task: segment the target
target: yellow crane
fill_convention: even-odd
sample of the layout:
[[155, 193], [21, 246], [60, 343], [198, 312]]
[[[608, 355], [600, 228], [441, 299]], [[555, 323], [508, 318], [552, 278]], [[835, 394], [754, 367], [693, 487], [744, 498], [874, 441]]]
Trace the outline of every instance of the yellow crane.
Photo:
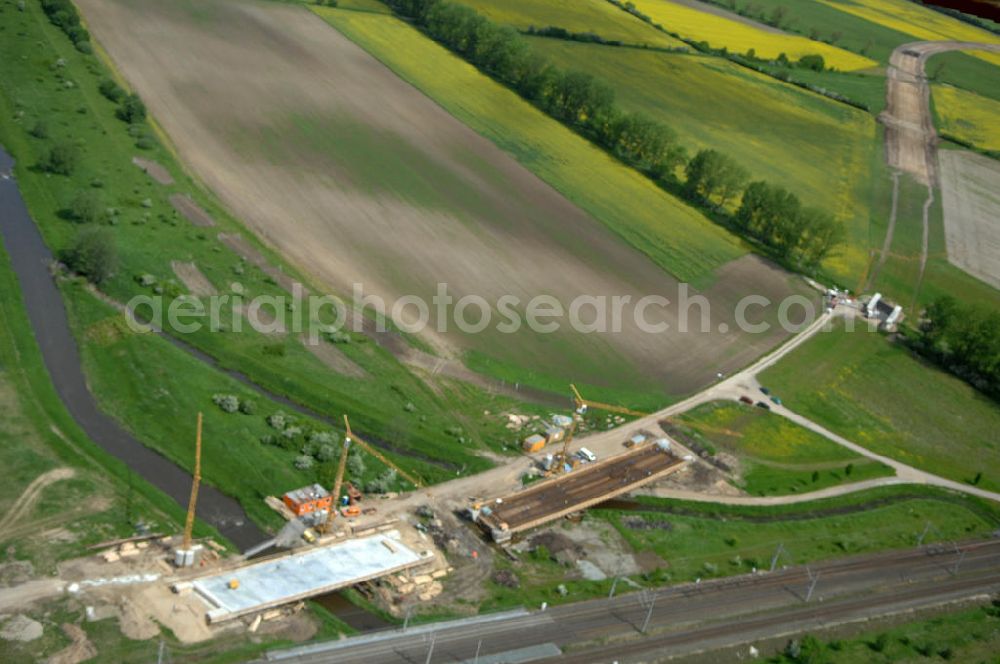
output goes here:
[[556, 475], [562, 473], [568, 460], [568, 452], [569, 446], [573, 438], [577, 424], [576, 418], [574, 418], [572, 423], [568, 429], [564, 438], [561, 452], [554, 456], [552, 464], [546, 473], [547, 476]]
[[191, 491], [183, 536], [183, 541], [182, 548], [185, 550], [191, 550], [193, 528], [198, 494], [201, 476], [202, 420], [202, 414], [200, 411], [197, 416], [195, 464]]
[[366, 451], [387, 466], [393, 469], [417, 488], [424, 486], [419, 480], [399, 467], [354, 433], [351, 429], [348, 417], [345, 413], [344, 417], [345, 429], [345, 436], [332, 491], [333, 503], [330, 515], [325, 522], [315, 528], [322, 533], [327, 532], [339, 509], [340, 497], [346, 466], [351, 444], [356, 443]]
[[574, 394], [574, 399], [577, 413], [584, 414], [590, 407], [601, 410], [637, 417], [648, 415], [648, 413], [639, 412], [623, 407], [588, 400], [583, 398], [575, 385], [571, 384], [570, 386]]
[[387, 466], [393, 469], [416, 487], [419, 488], [423, 486], [422, 482], [396, 465], [369, 444], [352, 432], [347, 415], [345, 413], [344, 418], [346, 432], [345, 453], [349, 443], [354, 442], [361, 446], [363, 449]]

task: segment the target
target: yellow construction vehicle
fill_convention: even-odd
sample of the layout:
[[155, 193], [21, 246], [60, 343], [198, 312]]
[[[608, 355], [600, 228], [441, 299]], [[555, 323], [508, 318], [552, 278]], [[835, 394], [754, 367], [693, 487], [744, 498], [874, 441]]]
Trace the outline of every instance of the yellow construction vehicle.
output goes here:
[[642, 417], [649, 414], [622, 407], [584, 399], [578, 390], [572, 383], [570, 386], [574, 394], [574, 400], [576, 408], [576, 412], [581, 415], [585, 414], [589, 407], [610, 412], [637, 417]]
[[561, 451], [553, 456], [553, 461], [546, 472], [546, 476], [552, 476], [560, 474], [565, 471], [566, 464], [569, 463], [568, 452], [569, 446], [573, 438], [577, 425], [577, 420], [575, 417], [572, 423], [569, 427], [563, 440]]

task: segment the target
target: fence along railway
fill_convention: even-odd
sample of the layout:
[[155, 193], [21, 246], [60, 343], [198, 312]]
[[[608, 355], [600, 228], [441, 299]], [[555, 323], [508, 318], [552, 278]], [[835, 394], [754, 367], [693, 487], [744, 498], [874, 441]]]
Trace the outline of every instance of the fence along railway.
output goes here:
[[474, 506], [471, 517], [499, 543], [507, 542], [517, 533], [601, 503], [671, 474], [682, 467], [685, 461], [674, 454], [669, 443], [662, 440], [578, 469], [553, 479], [543, 481], [521, 491]]

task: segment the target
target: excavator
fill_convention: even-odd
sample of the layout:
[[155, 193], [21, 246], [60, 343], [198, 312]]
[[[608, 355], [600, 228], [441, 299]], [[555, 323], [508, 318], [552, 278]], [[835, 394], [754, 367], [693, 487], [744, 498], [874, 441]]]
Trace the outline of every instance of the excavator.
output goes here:
[[[422, 482], [396, 465], [381, 453], [354, 433], [351, 429], [348, 416], [344, 414], [345, 436], [332, 492], [334, 504], [329, 517], [322, 523], [317, 526], [316, 530], [321, 533], [328, 532], [336, 516], [339, 506], [347, 459], [352, 443], [356, 443], [364, 450], [418, 488], [423, 486]], [[349, 481], [346, 486], [348, 497], [348, 504], [340, 513], [346, 517], [352, 517], [360, 515], [361, 509], [358, 504], [362, 498], [362, 493]]]

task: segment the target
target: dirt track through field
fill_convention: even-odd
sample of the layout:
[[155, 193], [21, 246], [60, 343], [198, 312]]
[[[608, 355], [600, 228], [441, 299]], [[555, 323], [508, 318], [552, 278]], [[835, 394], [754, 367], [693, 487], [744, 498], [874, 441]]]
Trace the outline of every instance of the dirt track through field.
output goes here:
[[40, 475], [32, 481], [3, 517], [0, 521], [0, 533], [8, 531], [12, 525], [25, 516], [46, 487], [58, 481], [69, 479], [75, 476], [75, 471], [71, 468], [56, 468]]
[[[1000, 262], [991, 251], [996, 245], [996, 216], [1000, 209], [1000, 204], [983, 204], [989, 199], [976, 194], [961, 177], [954, 177], [959, 163], [949, 155], [947, 165], [952, 174], [945, 183], [941, 181], [938, 161], [937, 136], [930, 108], [930, 88], [925, 73], [926, 62], [932, 55], [957, 50], [983, 50], [1000, 52], [1000, 45], [953, 41], [917, 42], [900, 45], [892, 53], [888, 70], [887, 107], [880, 117], [886, 129], [885, 136], [886, 159], [890, 167], [911, 174], [928, 188], [923, 210], [922, 248], [919, 273], [911, 307], [916, 306], [928, 259], [930, 210], [935, 201], [934, 189], [942, 185], [945, 204], [945, 223], [949, 260], [960, 268], [996, 286], [1000, 281]], [[992, 177], [992, 187], [1000, 187], [1000, 178]], [[892, 222], [885, 241], [891, 245]], [[884, 262], [886, 254], [884, 249], [878, 267]], [[966, 202], [970, 197], [976, 200], [971, 205]], [[978, 175], [989, 175], [980, 169]]]
[[[429, 300], [440, 282], [456, 297], [478, 295], [492, 303], [509, 294], [525, 303], [538, 294], [551, 294], [565, 304], [580, 294], [629, 296], [634, 300], [656, 293], [676, 302], [676, 281], [612, 232], [568, 201], [494, 145], [472, 131], [310, 12], [289, 4], [217, 0], [189, 3], [178, 0], [79, 0], [88, 24], [168, 133], [182, 158], [242, 221], [320, 285], [349, 295], [355, 282], [391, 303], [408, 294]], [[716, 374], [746, 364], [785, 336], [780, 330], [754, 336], [716, 332], [723, 322], [733, 331], [733, 304], [744, 295], [757, 292], [775, 301], [792, 292], [789, 276], [758, 259], [747, 256], [721, 269], [718, 281], [706, 292], [713, 304], [709, 334], [642, 333], [628, 316], [621, 333], [582, 335], [564, 331], [544, 338], [524, 330], [512, 336], [488, 331], [474, 336], [451, 331], [426, 333], [424, 339], [447, 358], [475, 349], [507, 362], [557, 375], [571, 368], [584, 380], [605, 385], [615, 373], [621, 382], [665, 386], [673, 395], [695, 390]], [[677, 328], [678, 308], [648, 308], [649, 320]]]

